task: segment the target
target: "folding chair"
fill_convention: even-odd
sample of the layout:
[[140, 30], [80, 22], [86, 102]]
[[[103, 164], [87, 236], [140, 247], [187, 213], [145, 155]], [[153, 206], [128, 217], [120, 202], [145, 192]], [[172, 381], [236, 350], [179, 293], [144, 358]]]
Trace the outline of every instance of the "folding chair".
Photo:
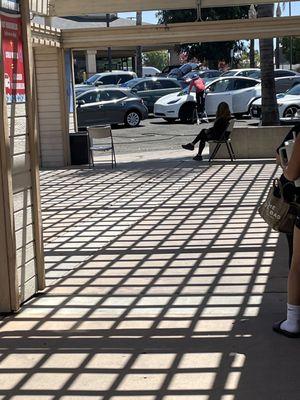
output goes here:
[[[114, 146], [112, 133], [110, 124], [106, 126], [92, 126], [87, 128], [89, 137], [89, 166], [90, 168], [95, 166], [94, 161], [94, 152], [102, 152], [111, 151], [112, 157], [112, 168], [117, 166]], [[101, 144], [95, 143], [95, 139], [104, 139], [106, 138], [110, 138], [110, 144]]]
[[217, 155], [218, 152], [223, 143], [224, 144], [225, 144], [227, 148], [229, 156], [232, 162], [233, 161], [237, 158], [236, 157], [231, 143], [231, 139], [230, 136], [233, 130], [236, 120], [232, 119], [230, 122], [228, 127], [219, 140], [210, 140], [209, 143], [211, 143], [215, 144], [215, 147], [210, 157], [209, 162], [213, 161]]

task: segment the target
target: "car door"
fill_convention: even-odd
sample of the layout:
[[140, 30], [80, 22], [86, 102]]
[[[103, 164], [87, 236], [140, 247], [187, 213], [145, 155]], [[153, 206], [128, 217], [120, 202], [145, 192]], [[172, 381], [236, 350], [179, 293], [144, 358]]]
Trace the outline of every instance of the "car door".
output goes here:
[[253, 80], [235, 78], [232, 81], [231, 93], [232, 95], [232, 113], [240, 114], [248, 112], [249, 104], [250, 100], [256, 97], [256, 93], [255, 86], [259, 83]]
[[161, 85], [158, 81], [157, 79], [150, 79], [145, 81], [145, 86], [146, 90], [143, 96], [140, 95], [138, 96], [142, 97], [146, 105], [148, 109], [149, 113], [153, 113], [154, 109], [154, 105], [157, 100], [161, 97], [160, 94], [162, 90], [162, 86]]
[[126, 105], [125, 101], [127, 97], [125, 93], [119, 90], [108, 89], [102, 91], [101, 104], [101, 111], [104, 116], [104, 123], [110, 124], [123, 123], [125, 115], [126, 109]]
[[105, 121], [105, 116], [101, 109], [102, 108], [101, 101], [101, 91], [94, 90], [96, 91], [90, 91], [87, 93], [85, 93], [78, 98], [78, 103], [83, 102], [85, 103], [81, 104], [77, 104], [77, 111], [78, 127], [85, 127], [90, 125], [94, 125], [98, 123], [101, 123]]
[[[151, 95], [152, 97], [151, 91], [153, 87], [151, 83], [153, 81], [151, 80], [143, 80], [139, 82], [132, 88], [132, 91], [133, 93], [138, 95], [139, 97], [143, 99], [144, 103], [150, 112], [150, 107], [152, 103]], [[153, 105], [152, 108], [153, 110]]]
[[215, 115], [219, 104], [222, 102], [226, 102], [232, 112], [232, 95], [230, 91], [231, 87], [231, 79], [226, 79], [221, 79], [209, 85], [206, 90], [206, 99], [205, 108], [208, 115]]

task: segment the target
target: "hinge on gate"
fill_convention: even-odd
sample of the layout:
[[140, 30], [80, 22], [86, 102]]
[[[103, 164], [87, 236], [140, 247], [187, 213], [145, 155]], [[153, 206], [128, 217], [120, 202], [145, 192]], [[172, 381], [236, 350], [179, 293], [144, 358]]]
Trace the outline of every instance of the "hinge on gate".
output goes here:
[[202, 0], [196, 0], [197, 17], [197, 21], [202, 21]]

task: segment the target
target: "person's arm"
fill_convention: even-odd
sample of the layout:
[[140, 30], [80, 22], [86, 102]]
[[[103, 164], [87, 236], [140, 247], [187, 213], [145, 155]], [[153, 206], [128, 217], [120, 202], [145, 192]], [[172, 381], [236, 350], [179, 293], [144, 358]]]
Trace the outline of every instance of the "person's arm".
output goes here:
[[300, 176], [300, 135], [298, 135], [298, 136], [295, 143], [292, 155], [287, 167], [284, 170], [284, 175], [288, 180], [293, 181], [297, 180]]

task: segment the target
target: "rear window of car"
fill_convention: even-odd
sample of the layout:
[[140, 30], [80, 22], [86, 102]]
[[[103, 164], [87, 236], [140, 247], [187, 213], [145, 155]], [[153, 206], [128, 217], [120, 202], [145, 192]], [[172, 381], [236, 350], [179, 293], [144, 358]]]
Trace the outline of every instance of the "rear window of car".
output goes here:
[[107, 91], [101, 91], [101, 101], [109, 101], [121, 99], [125, 97], [127, 97], [124, 92], [116, 90], [109, 90]]
[[236, 90], [243, 89], [255, 86], [257, 83], [257, 82], [249, 80], [244, 80], [240, 79], [242, 80], [235, 80], [234, 83], [233, 89]]
[[287, 71], [281, 70], [283, 71], [277, 70], [275, 72], [275, 77], [293, 76], [296, 75], [291, 71]]
[[102, 85], [116, 84], [117, 80], [117, 76], [115, 75], [105, 75], [107, 76], [102, 76], [98, 81], [98, 82], [102, 82], [104, 84]]
[[133, 79], [133, 76], [129, 74], [121, 74], [117, 76], [117, 83], [120, 84], [125, 83]]

